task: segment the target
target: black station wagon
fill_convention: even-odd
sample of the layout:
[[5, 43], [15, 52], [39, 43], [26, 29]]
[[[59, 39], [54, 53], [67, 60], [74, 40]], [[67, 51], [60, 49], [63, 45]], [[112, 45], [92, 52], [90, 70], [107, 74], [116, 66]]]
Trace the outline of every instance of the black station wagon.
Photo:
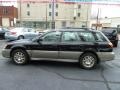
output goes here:
[[85, 69], [91, 69], [93, 68], [102, 61], [106, 61], [113, 60], [114, 58], [113, 46], [112, 44], [102, 32], [94, 30], [75, 29], [62, 29], [58, 30], [50, 30], [49, 32], [45, 33], [42, 35], [31, 40], [20, 40], [9, 43], [6, 45], [2, 52], [2, 55], [7, 58], [11, 58], [14, 63], [20, 65], [26, 64], [31, 60], [48, 60], [59, 61], [74, 62], [78, 62], [81, 67]]

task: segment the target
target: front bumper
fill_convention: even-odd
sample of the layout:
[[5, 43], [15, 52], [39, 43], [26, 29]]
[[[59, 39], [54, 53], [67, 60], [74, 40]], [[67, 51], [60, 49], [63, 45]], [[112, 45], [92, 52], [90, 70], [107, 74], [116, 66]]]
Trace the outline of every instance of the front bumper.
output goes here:
[[3, 49], [2, 52], [2, 56], [6, 58], [10, 58], [10, 50], [8, 49]]
[[109, 61], [114, 60], [115, 56], [115, 53], [113, 52], [101, 52], [97, 53], [100, 61]]

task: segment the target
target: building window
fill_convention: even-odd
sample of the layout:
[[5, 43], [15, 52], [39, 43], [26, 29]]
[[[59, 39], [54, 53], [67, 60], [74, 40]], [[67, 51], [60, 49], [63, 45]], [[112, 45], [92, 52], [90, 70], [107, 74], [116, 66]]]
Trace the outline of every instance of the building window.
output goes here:
[[58, 8], [58, 4], [56, 4], [56, 8]]
[[78, 9], [82, 8], [81, 7], [81, 5], [78, 5]]
[[3, 8], [3, 14], [8, 14], [8, 9], [7, 8]]
[[73, 17], [73, 20], [76, 20], [76, 17]]
[[78, 17], [80, 17], [80, 13], [78, 13]]
[[27, 11], [27, 15], [30, 16], [30, 11]]
[[49, 8], [51, 8], [51, 4], [49, 4]]
[[49, 12], [49, 16], [51, 16], [51, 12]]
[[66, 21], [63, 21], [62, 23], [62, 27], [66, 27]]
[[28, 9], [30, 6], [30, 4], [27, 4]]
[[56, 12], [56, 16], [58, 16], [58, 12]]
[[73, 27], [75, 26], [75, 22], [70, 22], [70, 26]]

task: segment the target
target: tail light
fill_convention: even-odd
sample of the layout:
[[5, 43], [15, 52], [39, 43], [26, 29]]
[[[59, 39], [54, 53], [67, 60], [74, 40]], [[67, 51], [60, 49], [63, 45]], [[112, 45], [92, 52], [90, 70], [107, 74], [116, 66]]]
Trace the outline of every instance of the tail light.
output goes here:
[[113, 48], [113, 44], [110, 42], [109, 41], [108, 46], [111, 48]]
[[17, 33], [15, 32], [11, 32], [12, 35], [15, 35]]

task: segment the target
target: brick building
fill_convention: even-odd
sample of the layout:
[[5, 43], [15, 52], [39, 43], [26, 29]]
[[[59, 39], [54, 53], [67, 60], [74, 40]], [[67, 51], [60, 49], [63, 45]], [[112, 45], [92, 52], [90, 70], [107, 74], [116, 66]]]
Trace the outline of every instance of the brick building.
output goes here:
[[16, 20], [18, 17], [18, 9], [16, 7], [12, 6], [0, 6], [0, 26], [6, 26], [4, 27], [14, 26], [16, 24]]

